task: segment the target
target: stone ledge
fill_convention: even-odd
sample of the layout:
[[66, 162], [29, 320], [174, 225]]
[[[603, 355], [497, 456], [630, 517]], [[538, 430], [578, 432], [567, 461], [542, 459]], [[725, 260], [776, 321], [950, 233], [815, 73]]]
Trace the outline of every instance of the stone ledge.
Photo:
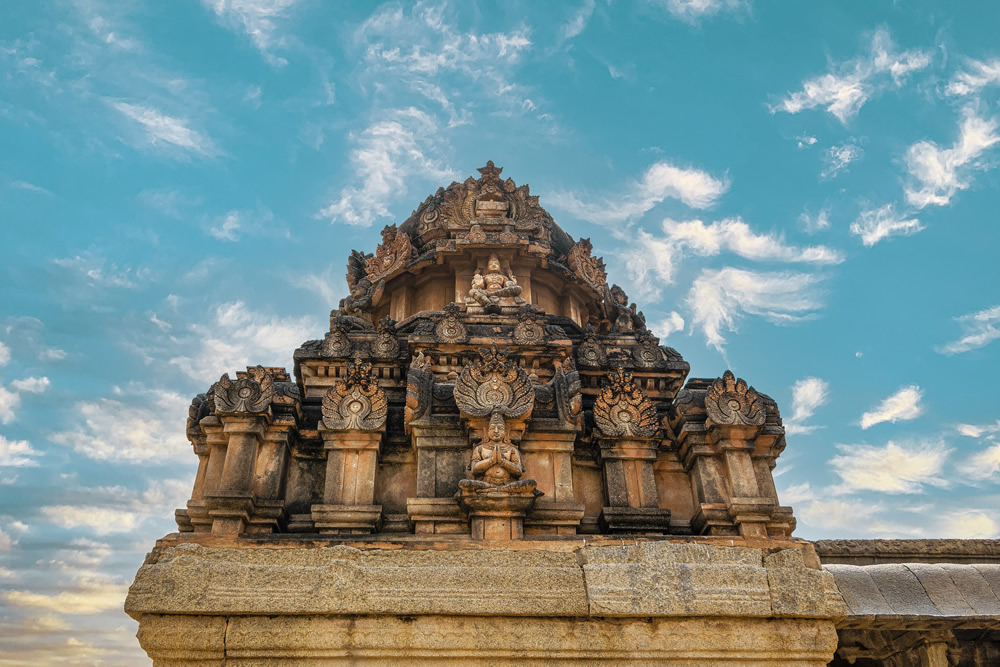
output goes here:
[[845, 539], [841, 540], [819, 540], [813, 543], [822, 564], [870, 565], [893, 563], [995, 563], [1000, 561], [1000, 540], [994, 539]]

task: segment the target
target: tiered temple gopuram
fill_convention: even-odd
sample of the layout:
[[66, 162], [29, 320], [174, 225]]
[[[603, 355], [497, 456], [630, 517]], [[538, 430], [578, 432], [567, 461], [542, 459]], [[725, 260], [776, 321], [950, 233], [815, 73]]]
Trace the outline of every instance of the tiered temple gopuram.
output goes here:
[[490, 161], [478, 177], [437, 190], [403, 224], [386, 227], [374, 255], [352, 251], [347, 276], [350, 294], [331, 315], [329, 332], [295, 350], [293, 370], [256, 366], [225, 376], [192, 401], [186, 433], [200, 462], [190, 501], [175, 513], [179, 531], [158, 541], [130, 589], [125, 610], [139, 622], [138, 639], [156, 665], [519, 664], [539, 663], [946, 666], [1000, 664], [1000, 549], [996, 541], [805, 541], [794, 537], [793, 509], [780, 504], [771, 473], [787, 443], [777, 403], [728, 371], [708, 378], [688, 378], [689, 364], [647, 330], [644, 316], [607, 274], [587, 239], [575, 240], [558, 226], [525, 185], [518, 186]]

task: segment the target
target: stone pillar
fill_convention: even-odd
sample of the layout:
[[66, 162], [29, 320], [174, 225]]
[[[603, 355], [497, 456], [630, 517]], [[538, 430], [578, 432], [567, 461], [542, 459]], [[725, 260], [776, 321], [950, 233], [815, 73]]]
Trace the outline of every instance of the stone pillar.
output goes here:
[[708, 434], [704, 423], [682, 421], [683, 425], [678, 436], [680, 457], [691, 483], [695, 512], [691, 520], [691, 531], [697, 535], [737, 535], [737, 530], [729, 514], [726, 489], [726, 475], [717, 454], [716, 448], [708, 442]]
[[519, 540], [524, 538], [524, 522], [525, 516], [535, 502], [536, 496], [533, 488], [523, 494], [513, 493], [503, 493], [463, 494], [459, 496], [458, 503], [469, 515], [472, 540], [502, 541]]
[[663, 534], [669, 532], [670, 509], [659, 508], [653, 465], [656, 459], [659, 439], [631, 437], [616, 439], [601, 438], [599, 443], [604, 473], [608, 506], [604, 507], [599, 521], [603, 529], [612, 533], [628, 533]]
[[204, 476], [202, 480], [200, 497], [195, 498], [194, 493], [187, 505], [188, 516], [195, 532], [211, 532], [213, 523], [206, 499], [216, 494], [218, 490], [222, 475], [222, 471], [225, 460], [228, 437], [224, 432], [221, 420], [216, 416], [212, 415], [202, 420], [201, 427], [205, 435], [205, 446], [206, 452]]
[[471, 450], [468, 439], [458, 428], [412, 425], [411, 431], [417, 457], [417, 497], [407, 499], [407, 512], [416, 534], [465, 534], [469, 531], [467, 518], [453, 498], [458, 490], [458, 483], [467, 469]]
[[320, 424], [320, 433], [323, 438], [327, 459], [323, 504], [312, 505], [312, 520], [320, 533], [375, 533], [382, 522], [382, 507], [374, 504], [374, 489], [378, 460], [381, 450], [383, 431], [368, 432], [356, 430], [344, 431], [329, 429]]
[[252, 488], [255, 501], [255, 511], [246, 528], [246, 533], [264, 533], [279, 532], [288, 521], [284, 507], [284, 485], [289, 453], [289, 427], [277, 427], [272, 426], [265, 434], [257, 454]]
[[576, 432], [555, 432], [551, 433], [531, 431], [525, 434], [519, 446], [526, 470], [525, 475], [537, 481], [538, 490], [546, 494], [537, 501], [525, 520], [525, 532], [530, 535], [575, 535], [585, 512], [585, 506], [575, 502], [572, 469], [572, 457], [576, 436]]
[[253, 476], [257, 455], [257, 451], [267, 427], [267, 417], [258, 415], [239, 416], [229, 415], [222, 418], [224, 432], [228, 437], [222, 469], [217, 489], [212, 496], [206, 498], [212, 520], [212, 533], [218, 535], [237, 535], [242, 533], [254, 512]]

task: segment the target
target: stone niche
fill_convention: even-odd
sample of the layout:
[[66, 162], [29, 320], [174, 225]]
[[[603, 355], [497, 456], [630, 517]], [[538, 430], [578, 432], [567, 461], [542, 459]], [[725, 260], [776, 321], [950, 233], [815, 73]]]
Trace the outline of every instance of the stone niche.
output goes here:
[[786, 442], [777, 404], [728, 371], [706, 379], [688, 379], [689, 364], [652, 334], [641, 311], [608, 276], [588, 239], [574, 240], [555, 223], [526, 185], [517, 185], [490, 162], [474, 177], [431, 194], [403, 224], [386, 226], [374, 255], [352, 250], [347, 266], [348, 295], [331, 314], [329, 331], [294, 350], [294, 371], [258, 366], [224, 376], [192, 401], [186, 433], [200, 462], [190, 501], [175, 513], [179, 532], [160, 541], [135, 580], [126, 608], [140, 623], [139, 640], [158, 664], [291, 664], [362, 661], [485, 662], [643, 660], [693, 664], [725, 658], [748, 664], [826, 664], [836, 644], [833, 620], [839, 608], [808, 544], [791, 538], [796, 520], [776, 495], [771, 471]]

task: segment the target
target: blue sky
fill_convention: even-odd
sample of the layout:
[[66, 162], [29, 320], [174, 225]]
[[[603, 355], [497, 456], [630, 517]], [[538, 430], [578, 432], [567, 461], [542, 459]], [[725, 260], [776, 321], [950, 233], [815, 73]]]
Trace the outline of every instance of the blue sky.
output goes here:
[[781, 499], [795, 507], [801, 537], [998, 537], [1000, 525], [1000, 412], [989, 384], [1000, 367], [1000, 271], [997, 267], [1000, 140], [1000, 6], [992, 2], [777, 2], [704, 0], [382, 4], [281, 0], [133, 3], [82, 1], [6, 4], [0, 14], [0, 663], [138, 664], [135, 625], [120, 609], [125, 590], [153, 539], [173, 530], [172, 513], [189, 495], [197, 462], [182, 434], [187, 402], [221, 374], [254, 363], [290, 366], [292, 349], [326, 330], [329, 311], [345, 293], [345, 262], [351, 248], [374, 251], [382, 225], [400, 222], [431, 192], [493, 160], [518, 183], [527, 182], [566, 232], [589, 238], [657, 332], [692, 364], [692, 377], [718, 377], [727, 367], [780, 402], [789, 444], [775, 471]]

